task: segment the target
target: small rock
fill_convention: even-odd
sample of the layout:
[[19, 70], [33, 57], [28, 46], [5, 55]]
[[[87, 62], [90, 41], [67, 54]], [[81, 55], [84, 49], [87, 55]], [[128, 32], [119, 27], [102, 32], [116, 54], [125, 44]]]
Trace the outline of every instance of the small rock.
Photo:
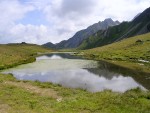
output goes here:
[[56, 98], [57, 102], [61, 102], [62, 100], [62, 98], [58, 98], [57, 100]]
[[143, 42], [143, 41], [139, 39], [139, 40], [136, 41], [136, 44], [142, 44]]

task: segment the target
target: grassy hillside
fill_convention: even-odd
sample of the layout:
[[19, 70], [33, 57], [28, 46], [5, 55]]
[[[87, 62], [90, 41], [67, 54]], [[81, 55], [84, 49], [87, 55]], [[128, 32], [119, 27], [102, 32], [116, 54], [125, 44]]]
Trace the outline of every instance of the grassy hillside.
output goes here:
[[[86, 50], [84, 52], [85, 56], [90, 57], [88, 58], [103, 59], [117, 61], [126, 61], [133, 62], [144, 63], [138, 65], [144, 66], [144, 65], [149, 67], [150, 63], [147, 62], [150, 61], [150, 33], [147, 34], [146, 34], [129, 38], [109, 45], [92, 49]], [[133, 65], [132, 63], [131, 65]], [[144, 60], [146, 61], [143, 61]]]
[[[128, 60], [139, 60], [137, 59], [149, 60], [150, 62], [150, 33], [142, 35], [134, 37], [133, 37], [126, 39], [123, 40], [106, 46], [96, 48], [87, 50], [86, 49], [85, 53], [90, 53], [88, 54], [95, 53], [93, 54], [98, 55], [102, 58], [109, 59]], [[138, 41], [139, 40], [141, 41]]]
[[5, 45], [0, 45], [0, 69], [3, 69], [13, 67], [13, 66], [25, 63], [31, 62], [35, 60], [35, 55], [39, 52], [51, 52], [52, 50], [44, 48], [40, 46], [31, 44], [9, 44]]

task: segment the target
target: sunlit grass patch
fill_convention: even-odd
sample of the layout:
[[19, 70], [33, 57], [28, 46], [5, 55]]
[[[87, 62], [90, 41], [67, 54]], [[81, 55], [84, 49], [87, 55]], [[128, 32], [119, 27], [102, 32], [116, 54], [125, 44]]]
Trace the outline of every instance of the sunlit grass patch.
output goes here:
[[17, 65], [28, 63], [35, 61], [35, 54], [36, 56], [38, 52], [44, 53], [47, 52], [51, 52], [52, 50], [44, 48], [40, 46], [31, 44], [10, 44], [6, 45], [0, 45], [0, 70], [9, 68], [13, 67]]
[[[99, 60], [103, 59], [108, 60], [115, 61], [122, 65], [123, 63], [124, 62], [118, 62], [121, 61], [127, 61], [124, 64], [126, 64], [125, 66], [126, 66], [133, 69], [135, 67], [139, 69], [141, 69], [141, 71], [146, 71], [150, 72], [150, 40], [149, 42], [150, 37], [150, 33], [146, 34], [137, 36], [122, 40], [118, 42], [108, 45], [101, 47], [96, 48], [83, 51], [84, 52], [83, 56], [87, 58]], [[138, 64], [142, 62], [138, 62], [141, 60], [144, 60], [148, 62], [143, 62], [142, 61], [143, 65], [140, 65]], [[128, 66], [127, 66], [127, 62], [128, 64]], [[132, 66], [133, 64], [133, 68]], [[131, 62], [133, 63], [130, 63]]]

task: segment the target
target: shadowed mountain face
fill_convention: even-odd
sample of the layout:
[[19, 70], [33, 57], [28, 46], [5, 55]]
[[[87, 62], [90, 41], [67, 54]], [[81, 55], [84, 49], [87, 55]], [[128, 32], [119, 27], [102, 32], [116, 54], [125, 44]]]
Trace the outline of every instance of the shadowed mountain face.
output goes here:
[[109, 27], [108, 29], [104, 30], [100, 30], [93, 35], [92, 35], [88, 38], [84, 40], [80, 46], [77, 48], [82, 49], [89, 49], [91, 48], [103, 46], [120, 40], [134, 36], [144, 34], [150, 32], [150, 8], [147, 9], [142, 13], [137, 16], [136, 16], [134, 20], [130, 22], [124, 22], [118, 25], [113, 27]]
[[88, 39], [87, 38], [95, 33], [100, 30], [105, 30], [109, 28], [110, 26], [114, 26], [120, 24], [119, 21], [114, 21], [110, 18], [106, 19], [104, 21], [96, 23], [90, 26], [86, 29], [79, 31], [71, 38], [67, 40], [62, 41], [59, 43], [55, 45], [50, 42], [43, 45], [44, 47], [55, 48], [61, 49], [62, 48], [76, 48], [82, 43], [84, 39]]

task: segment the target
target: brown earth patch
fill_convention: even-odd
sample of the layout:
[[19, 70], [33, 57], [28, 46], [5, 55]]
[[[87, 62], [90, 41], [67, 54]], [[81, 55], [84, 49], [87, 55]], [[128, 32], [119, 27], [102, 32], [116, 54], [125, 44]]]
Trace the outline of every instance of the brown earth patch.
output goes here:
[[41, 87], [31, 85], [30, 83], [18, 82], [6, 81], [5, 84], [13, 85], [14, 86], [23, 88], [32, 93], [34, 93], [38, 94], [42, 96], [49, 96], [56, 99], [62, 98], [57, 94], [57, 92], [52, 89], [48, 88], [39, 88]]

